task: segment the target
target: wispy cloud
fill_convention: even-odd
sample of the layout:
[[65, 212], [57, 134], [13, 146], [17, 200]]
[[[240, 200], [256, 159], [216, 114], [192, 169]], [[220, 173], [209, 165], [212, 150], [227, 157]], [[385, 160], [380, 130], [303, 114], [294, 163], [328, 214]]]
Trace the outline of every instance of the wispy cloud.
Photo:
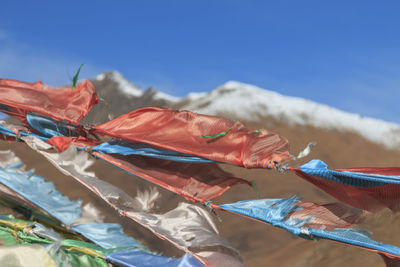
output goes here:
[[72, 77], [81, 63], [85, 62], [85, 66], [81, 74], [80, 78], [89, 78], [101, 73], [103, 69], [94, 65], [77, 55], [65, 55], [65, 51], [55, 52], [49, 52], [42, 48], [38, 47], [33, 47], [28, 44], [19, 42], [9, 32], [0, 29], [0, 78], [7, 78], [33, 82], [40, 80], [48, 84], [58, 86], [71, 83]]

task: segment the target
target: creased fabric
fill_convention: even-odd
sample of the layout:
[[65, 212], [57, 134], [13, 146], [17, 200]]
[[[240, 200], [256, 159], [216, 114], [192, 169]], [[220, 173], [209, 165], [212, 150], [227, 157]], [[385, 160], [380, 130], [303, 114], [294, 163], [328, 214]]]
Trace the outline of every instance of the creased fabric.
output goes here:
[[196, 256], [200, 257], [203, 262], [208, 266], [229, 267], [245, 267], [245, 264], [240, 260], [232, 256], [222, 253], [214, 251], [204, 251], [196, 253]]
[[25, 233], [29, 235], [38, 237], [43, 238], [48, 240], [57, 241], [57, 242], [60, 241], [64, 240], [59, 233], [58, 233], [51, 228], [48, 228], [43, 225], [39, 223], [36, 223], [31, 226], [32, 227], [27, 227], [22, 231]]
[[[89, 172], [85, 170], [93, 164], [93, 160], [89, 160], [87, 152], [79, 151], [71, 145], [67, 150], [59, 154], [45, 152], [41, 150], [35, 150], [44, 156], [51, 163], [58, 169], [67, 176], [71, 176], [95, 193], [111, 205], [117, 207], [122, 210], [129, 210], [134, 208], [136, 201], [121, 189], [97, 178], [93, 172]], [[30, 139], [37, 143], [43, 143], [38, 139]]]
[[142, 247], [141, 243], [130, 237], [124, 234], [122, 228], [119, 224], [109, 223], [96, 223], [92, 224], [80, 224], [72, 226], [72, 230], [76, 232], [81, 234], [98, 245], [106, 249], [122, 247]]
[[55, 88], [45, 85], [42, 82], [30, 83], [6, 79], [0, 79], [0, 104], [6, 105], [0, 110], [7, 114], [16, 115], [6, 107], [16, 108], [20, 110], [24, 113], [31, 112], [37, 112], [43, 115], [46, 115], [58, 120], [64, 120], [76, 123], [87, 114], [94, 104], [98, 103], [98, 99], [96, 93], [94, 85], [88, 80], [82, 82], [77, 85], [75, 91], [70, 87], [65, 87]]
[[125, 141], [126, 140], [114, 140], [107, 142], [103, 143], [93, 148], [92, 150], [108, 154], [134, 155], [150, 157], [174, 161], [182, 162], [205, 163], [209, 163], [214, 161], [203, 158], [191, 155], [163, 149], [153, 147], [149, 145], [141, 143]]
[[243, 179], [235, 177], [231, 174], [222, 170], [218, 165], [211, 163], [205, 163], [201, 164], [177, 162], [152, 158], [136, 156], [125, 156], [101, 154], [93, 151], [93, 155], [125, 171], [163, 187], [184, 197], [189, 200], [203, 202], [218, 197], [231, 187], [238, 184], [246, 184], [250, 187], [251, 183]]
[[3, 139], [6, 140], [10, 140], [15, 141], [15, 138], [26, 137], [33, 137], [38, 138], [44, 141], [48, 140], [48, 138], [38, 134], [30, 132], [28, 128], [24, 126], [17, 126], [4, 121], [0, 121], [0, 134], [3, 135]]
[[[36, 222], [17, 220], [9, 217], [5, 217], [6, 221], [1, 221], [0, 232], [0, 238], [4, 246], [0, 246], [0, 256], [3, 251], [7, 253], [0, 261], [2, 266], [21, 266], [39, 266], [43, 263], [50, 265], [53, 261], [58, 266], [79, 266], [108, 267], [104, 259], [106, 255], [112, 252], [90, 243], [76, 240], [69, 240], [58, 237], [54, 238], [54, 231], [42, 226], [38, 232], [37, 229], [39, 225], [34, 223]], [[41, 248], [44, 250], [40, 257], [35, 258], [35, 251], [29, 250], [33, 248]], [[6, 252], [9, 248], [16, 253], [14, 255]], [[30, 257], [30, 261], [24, 260]]]
[[175, 267], [203, 267], [204, 265], [199, 262], [199, 261], [190, 254], [186, 254], [180, 258], [176, 259], [162, 256], [147, 254], [147, 253], [127, 251], [119, 251], [108, 255], [106, 259], [115, 263], [124, 265], [128, 267], [152, 267], [156, 266]]
[[[219, 236], [215, 225], [212, 220], [211, 215], [203, 209], [197, 206], [185, 203], [181, 203], [178, 207], [164, 214], [159, 214], [142, 212], [144, 206], [142, 200], [134, 199], [129, 196], [121, 190], [97, 178], [91, 173], [85, 170], [91, 163], [87, 158], [87, 154], [83, 151], [78, 151], [72, 146], [65, 151], [59, 154], [54, 154], [38, 150], [45, 157], [65, 174], [73, 177], [79, 181], [117, 210], [122, 215], [132, 219], [150, 230], [158, 236], [169, 241], [180, 249], [197, 257], [194, 253], [190, 252], [189, 247], [196, 247], [223, 246], [234, 250], [231, 244]], [[34, 142], [44, 142], [35, 138]]]
[[[249, 181], [235, 177], [231, 174], [222, 170], [217, 164], [213, 163], [183, 162], [173, 161], [132, 155], [124, 156], [116, 154], [108, 155], [93, 151], [93, 155], [104, 160], [109, 163], [124, 170], [181, 195], [190, 200], [203, 202], [218, 197], [231, 187], [238, 184], [244, 184], [251, 185]], [[101, 180], [97, 181], [93, 178], [93, 173], [88, 173], [82, 172], [82, 168], [85, 169], [92, 164], [84, 165], [90, 162], [87, 158], [87, 153], [83, 151], [78, 153], [74, 160], [75, 152], [74, 144], [81, 148], [94, 143], [87, 139], [79, 137], [74, 140], [70, 137], [58, 136], [43, 139], [37, 138], [35, 134], [22, 132], [20, 138], [32, 148], [38, 151], [53, 161], [63, 161], [61, 165], [68, 164], [67, 168], [72, 170], [66, 171], [64, 167], [62, 171], [70, 173], [75, 167], [82, 165], [79, 170], [72, 171], [76, 174], [80, 172], [83, 176], [80, 179], [81, 183], [84, 179], [93, 181], [92, 185], [105, 183]], [[48, 150], [53, 149], [53, 143], [58, 143], [57, 148], [63, 151], [63, 156], [59, 157], [51, 153], [44, 154], [43, 150]], [[58, 162], [55, 166], [61, 166]], [[4, 128], [8, 131], [13, 132], [7, 128]], [[70, 149], [68, 153], [64, 151]], [[104, 188], [109, 186], [103, 185]]]
[[217, 229], [210, 214], [203, 209], [195, 205], [182, 202], [174, 209], [163, 214], [148, 213], [142, 212], [127, 212], [127, 217], [134, 217], [149, 228], [172, 241], [182, 247], [188, 248], [191, 247], [222, 246], [235, 250], [230, 243], [218, 235]]
[[[187, 111], [179, 111], [153, 107], [135, 110], [103, 124], [91, 127], [95, 133], [136, 142], [141, 142], [165, 149], [198, 156], [218, 162], [224, 162], [246, 167], [247, 168], [265, 168], [272, 167], [275, 162], [290, 160], [288, 149], [289, 149], [287, 140], [276, 134], [272, 134], [265, 130], [256, 131], [245, 128], [243, 124], [239, 122], [234, 123], [220, 117], [203, 115]], [[226, 132], [225, 135], [214, 138], [207, 136], [217, 135], [222, 132]]]
[[370, 212], [375, 212], [387, 207], [393, 211], [400, 211], [400, 168], [396, 167], [388, 168], [357, 168], [333, 170], [328, 169], [328, 165], [319, 160], [313, 160], [308, 163], [298, 168], [289, 168], [300, 177], [313, 184], [339, 200], [354, 207], [369, 211]]
[[[42, 140], [46, 141], [50, 144], [53, 145], [61, 152], [67, 149], [72, 144], [81, 147], [91, 146], [93, 151], [109, 154], [134, 155], [138, 155], [163, 159], [182, 162], [207, 163], [213, 162], [214, 161], [192, 155], [177, 152], [154, 147], [147, 144], [122, 140], [121, 139], [100, 143], [95, 140], [85, 138], [88, 134], [83, 130], [81, 125], [74, 125], [70, 123], [61, 122], [50, 118], [28, 113], [26, 117], [29, 127], [38, 133]], [[29, 132], [28, 128], [24, 128], [25, 132]]]
[[[19, 171], [19, 168], [21, 168], [22, 164], [12, 151], [0, 153], [4, 159], [8, 157], [8, 165], [11, 161], [15, 163], [4, 168], [0, 167], [0, 182], [30, 201], [56, 218], [60, 221], [68, 225], [73, 223], [81, 214], [80, 206], [82, 201], [73, 201], [56, 190], [54, 184], [45, 180], [44, 178], [36, 175], [32, 171], [24, 172]], [[8, 156], [4, 155], [8, 153]]]
[[[400, 248], [372, 240], [367, 232], [350, 228], [353, 223], [342, 218], [330, 211], [325, 211], [321, 213], [321, 208], [314, 204], [309, 204], [298, 201], [297, 197], [293, 197], [288, 199], [266, 199], [241, 201], [234, 203], [220, 205], [220, 208], [236, 213], [259, 220], [284, 229], [291, 233], [307, 239], [316, 239], [320, 238], [332, 240], [362, 248], [371, 251], [383, 254], [391, 258], [400, 258]], [[308, 218], [302, 210], [302, 205], [308, 207]], [[343, 213], [339, 211], [339, 215]]]
[[56, 263], [50, 256], [47, 252], [45, 248], [39, 245], [16, 245], [12, 246], [0, 246], [0, 261], [3, 266], [24, 267], [59, 267]]
[[26, 116], [27, 122], [31, 128], [38, 132], [44, 136], [49, 138], [59, 136], [79, 137], [85, 133], [80, 129], [81, 127], [80, 125], [76, 125], [69, 123], [57, 121], [52, 119], [37, 115], [28, 113]]
[[[0, 159], [7, 159], [2, 163], [8, 163], [5, 169], [0, 168], [0, 183], [7, 185], [19, 193], [14, 193], [0, 188], [0, 194], [4, 195], [8, 198], [13, 197], [14, 200], [29, 207], [34, 210], [39, 210], [48, 215], [56, 218], [65, 225], [69, 226], [73, 223], [72, 230], [84, 236], [93, 242], [104, 248], [127, 247], [143, 247], [140, 243], [134, 239], [125, 235], [120, 225], [111, 223], [99, 223], [99, 215], [95, 208], [87, 205], [84, 208], [85, 212], [85, 218], [81, 218], [81, 201], [73, 201], [59, 193], [51, 182], [46, 182], [44, 178], [40, 177], [36, 177], [33, 173], [19, 172], [18, 169], [22, 164], [12, 151], [0, 151]], [[27, 233], [30, 233], [44, 237], [40, 234], [54, 235], [47, 230], [41, 232], [40, 224], [36, 224], [34, 228], [30, 229]], [[137, 201], [140, 208], [140, 205], [149, 207], [151, 204], [145, 201], [152, 201], [143, 197], [132, 201]], [[91, 215], [86, 214], [90, 211]], [[37, 206], [29, 204], [32, 203]], [[49, 239], [53, 239], [46, 236]]]

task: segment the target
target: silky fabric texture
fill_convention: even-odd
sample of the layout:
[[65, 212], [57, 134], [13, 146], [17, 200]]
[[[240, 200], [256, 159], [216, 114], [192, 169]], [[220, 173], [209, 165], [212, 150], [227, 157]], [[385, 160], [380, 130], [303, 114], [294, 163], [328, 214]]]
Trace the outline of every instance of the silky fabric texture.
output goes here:
[[[195, 155], [215, 161], [229, 163], [250, 168], [265, 168], [272, 167], [274, 163], [289, 160], [290, 158], [288, 150], [289, 146], [287, 140], [276, 134], [273, 134], [263, 129], [256, 131], [245, 128], [243, 124], [239, 122], [234, 123], [221, 117], [203, 115], [187, 111], [179, 111], [154, 107], [149, 107], [136, 110], [121, 116], [115, 119], [100, 125], [91, 127], [95, 133], [99, 134], [132, 141], [145, 143], [169, 150]], [[226, 132], [224, 136], [205, 138], [207, 136], [220, 134], [222, 132]]]
[[74, 137], [78, 137], [84, 134], [82, 130], [80, 129], [80, 125], [75, 125], [71, 123], [62, 122], [54, 120], [49, 118], [28, 113], [26, 117], [27, 122], [31, 128], [38, 132], [45, 137], [65, 136]]
[[[53, 154], [39, 150], [38, 147], [45, 147], [46, 143], [36, 138], [29, 138], [29, 145], [47, 158], [53, 164], [65, 174], [70, 175], [79, 181], [99, 196], [114, 208], [118, 210], [121, 215], [130, 218], [150, 230], [161, 238], [166, 239], [180, 249], [191, 254], [197, 258], [196, 254], [189, 251], [189, 247], [224, 246], [234, 250], [231, 244], [219, 236], [210, 214], [204, 210], [194, 205], [190, 205], [186, 203], [182, 203], [175, 209], [164, 214], [158, 214], [141, 212], [142, 202], [129, 196], [123, 197], [122, 206], [119, 203], [122, 190], [98, 179], [90, 173], [85, 170], [91, 163], [87, 158], [87, 154], [83, 151], [78, 151], [72, 146], [65, 151], [59, 154]], [[132, 211], [138, 206], [138, 211]], [[102, 181], [101, 185], [98, 181]], [[91, 185], [95, 182], [95, 186]], [[106, 187], [104, 191], [103, 185]]]
[[322, 228], [327, 230], [331, 230], [337, 228], [348, 228], [357, 223], [361, 222], [363, 218], [363, 213], [348, 214], [350, 210], [344, 204], [338, 203], [333, 203], [322, 205], [318, 205], [313, 203], [307, 202], [300, 202], [300, 201], [295, 204], [300, 208], [291, 213], [290, 217], [295, 218], [301, 220], [308, 220], [306, 226], [313, 228]]
[[3, 136], [3, 138], [1, 139], [8, 141], [8, 140], [12, 141], [16, 141], [16, 137], [35, 137], [40, 139], [44, 141], [46, 141], [49, 139], [45, 137], [35, 133], [29, 132], [29, 130], [27, 127], [18, 125], [18, 126], [9, 123], [4, 121], [0, 121], [0, 132]]
[[0, 247], [0, 260], [1, 266], [24, 267], [44, 267], [73, 266], [98, 267], [108, 267], [108, 264], [103, 260], [98, 258], [94, 258], [88, 255], [77, 253], [70, 253], [60, 250], [56, 252], [49, 252], [46, 246], [32, 244], [34, 245], [25, 245], [3, 246]]
[[[39, 232], [34, 229], [38, 227], [36, 223], [31, 230], [33, 223], [35, 222], [17, 220], [8, 218], [4, 218], [8, 221], [2, 221], [2, 225], [0, 228], [0, 238], [6, 246], [0, 246], [0, 260], [1, 266], [42, 266], [41, 264], [45, 264], [44, 266], [58, 266], [62, 264], [62, 266], [108, 266], [102, 258], [106, 257], [102, 255], [107, 252], [92, 244], [80, 241], [72, 240], [59, 240], [54, 242], [46, 238], [37, 236], [38, 232], [42, 236], [47, 236], [54, 235], [53, 231], [42, 226]], [[7, 222], [7, 226], [3, 225]], [[19, 228], [25, 227], [23, 230]], [[70, 250], [74, 247], [74, 251]], [[26, 231], [27, 227], [30, 230]]]
[[[33, 171], [23, 172], [17, 170], [22, 167], [22, 162], [17, 162], [4, 168], [0, 168], [0, 182], [30, 201], [56, 218], [60, 221], [68, 225], [73, 223], [81, 214], [80, 206], [82, 201], [73, 201], [56, 190], [54, 184], [50, 182], [48, 182], [42, 177], [34, 175]], [[19, 160], [11, 150], [6, 157], [3, 151], [2, 155], [4, 158], [8, 158], [8, 162], [14, 162]]]
[[106, 259], [115, 263], [122, 264], [128, 267], [152, 267], [156, 266], [171, 267], [203, 267], [204, 265], [202, 264], [192, 256], [190, 254], [186, 254], [180, 258], [175, 259], [162, 256], [148, 254], [146, 253], [127, 251], [120, 251], [113, 253], [109, 254]]
[[185, 154], [177, 152], [153, 147], [149, 145], [141, 143], [125, 141], [126, 140], [115, 140], [106, 142], [92, 148], [93, 151], [97, 151], [101, 153], [111, 154], [130, 155], [136, 155], [141, 156], [152, 157], [167, 160], [182, 162], [205, 163], [209, 163], [213, 162], [213, 161], [199, 157], [188, 154]]
[[[265, 168], [272, 167], [277, 162], [290, 160], [287, 141], [276, 134], [272, 134], [263, 129], [255, 130], [246, 129], [242, 123], [238, 122], [234, 123], [223, 118], [198, 114], [187, 111], [180, 111], [151, 107], [133, 111], [101, 125], [92, 127], [92, 132], [132, 141], [136, 141], [175, 151], [203, 157], [214, 161], [225, 162], [249, 168]], [[21, 82], [16, 80], [0, 79], [0, 110], [26, 122], [26, 116], [28, 112], [34, 112], [45, 115], [57, 120], [63, 120], [77, 124], [80, 119], [84, 117], [98, 100], [93, 84], [89, 81], [85, 81], [77, 85], [75, 89], [68, 87], [55, 88], [45, 85], [40, 82], [34, 83]]]
[[81, 234], [93, 242], [102, 247], [107, 249], [119, 247], [142, 247], [141, 243], [130, 237], [125, 235], [122, 228], [119, 224], [109, 223], [96, 223], [94, 224], [81, 224], [72, 226], [72, 230], [76, 232]]
[[24, 232], [32, 236], [36, 236], [41, 238], [53, 241], [62, 241], [64, 238], [58, 233], [51, 228], [46, 227], [43, 225], [39, 223], [36, 223], [32, 226], [28, 228], [30, 229], [24, 229]]
[[219, 246], [223, 246], [235, 251], [234, 247], [229, 242], [218, 235], [217, 229], [210, 214], [203, 209], [195, 205], [182, 202], [176, 208], [163, 214], [148, 213], [142, 212], [127, 212], [127, 216], [135, 218], [158, 234], [167, 238], [180, 246], [185, 248], [194, 247]]
[[357, 168], [334, 170], [330, 170], [325, 163], [318, 160], [314, 160], [298, 168], [289, 168], [300, 177], [313, 184], [327, 193], [339, 200], [354, 207], [362, 209], [371, 212], [376, 212], [384, 208], [388, 208], [394, 211], [400, 211], [400, 168]]
[[50, 257], [45, 248], [39, 245], [15, 245], [13, 246], [0, 246], [0, 262], [2, 266], [25, 267], [56, 267], [60, 266]]
[[[231, 174], [222, 170], [217, 164], [211, 163], [194, 163], [178, 162], [154, 158], [137, 156], [125, 156], [101, 154], [93, 151], [93, 155], [104, 160], [109, 163], [126, 171], [181, 195], [190, 200], [204, 202], [204, 201], [218, 197], [231, 187], [238, 184], [244, 184], [251, 185], [248, 181], [235, 177]], [[37, 146], [38, 142], [31, 142], [30, 146]], [[75, 159], [75, 164], [83, 164]], [[71, 161], [73, 157], [73, 152], [69, 157]], [[54, 155], [48, 154], [49, 157], [57, 157]], [[100, 180], [94, 183], [105, 183]], [[54, 137], [49, 140], [56, 138], [66, 138], [62, 137]], [[88, 158], [82, 159], [88, 162]], [[23, 140], [33, 140], [31, 138]], [[82, 157], [83, 155], [87, 153], [82, 152]], [[47, 144], [42, 141], [41, 144]], [[93, 180], [91, 177], [87, 179]]]
[[36, 148], [43, 144], [48, 145], [37, 138], [33, 138], [27, 143], [29, 146], [44, 156], [51, 163], [64, 174], [72, 177], [88, 188], [112, 206], [122, 210], [126, 210], [135, 209], [136, 205], [135, 206], [136, 201], [125, 192], [117, 187], [99, 179], [91, 172], [85, 170], [93, 164], [93, 160], [89, 160], [87, 152], [82, 151], [78, 151], [75, 147], [71, 146], [66, 150], [59, 154], [45, 152]]
[[38, 206], [34, 204], [30, 201], [26, 199], [22, 196], [16, 192], [12, 190], [6, 186], [0, 183], [0, 193], [2, 200], [6, 201], [9, 205], [11, 202], [11, 207], [14, 207], [14, 202], [18, 203], [26, 208], [31, 209], [29, 210], [35, 211], [35, 216], [39, 216], [43, 219], [45, 220], [49, 220], [54, 223], [59, 223], [59, 221], [55, 219], [43, 209]]
[[214, 251], [202, 251], [195, 254], [208, 266], [229, 267], [245, 267], [245, 264], [240, 260], [229, 255]]
[[[71, 87], [64, 87], [56, 88], [45, 85], [41, 82], [31, 83], [5, 79], [0, 79], [0, 104], [1, 104], [22, 110], [25, 112], [35, 112], [46, 115], [58, 120], [64, 120], [76, 123], [88, 113], [92, 106], [98, 103], [98, 99], [94, 85], [88, 80], [78, 83], [74, 91]], [[1, 111], [8, 113], [6, 109]], [[9, 113], [11, 115], [15, 114]]]
[[[293, 197], [288, 199], [271, 199], [251, 200], [241, 201], [234, 203], [220, 205], [221, 208], [236, 213], [265, 222], [277, 227], [283, 228], [291, 233], [307, 239], [314, 239], [323, 238], [351, 245], [367, 250], [383, 254], [391, 258], [400, 258], [400, 248], [390, 245], [378, 242], [368, 237], [368, 232], [357, 230], [350, 228], [335, 228], [335, 226], [341, 227], [345, 226], [340, 218], [335, 218], [335, 213], [328, 214], [317, 209], [317, 205], [304, 203], [298, 201], [297, 197]], [[304, 205], [307, 207], [308, 219], [303, 212], [300, 217], [295, 214], [300, 211]], [[324, 221], [329, 221], [328, 225], [329, 229], [324, 227]], [[323, 218], [317, 218], [322, 215]], [[346, 226], [351, 226], [351, 223]]]
[[[76, 224], [78, 218], [82, 213], [80, 207], [82, 201], [72, 201], [68, 198], [62, 195], [54, 186], [51, 182], [45, 182], [44, 178], [38, 180], [31, 176], [26, 176], [21, 173], [15, 172], [15, 167], [19, 167], [21, 163], [12, 151], [0, 151], [0, 164], [2, 159], [6, 159], [2, 164], [8, 163], [8, 167], [6, 170], [10, 175], [10, 179], [4, 180], [5, 175], [1, 175], [3, 170], [0, 167], [0, 183], [11, 183], [13, 188], [19, 188], [23, 192], [27, 192], [21, 200], [13, 198], [20, 203], [25, 204], [27, 200], [35, 204], [47, 213], [67, 225], [75, 224], [71, 227], [75, 232], [79, 233], [100, 246], [107, 249], [115, 247], [139, 247], [142, 245], [133, 238], [124, 235], [122, 228], [119, 224], [109, 223], [94, 223]], [[39, 226], [37, 223], [32, 230], [35, 234], [38, 233]], [[139, 206], [145, 204], [143, 200], [140, 202], [135, 199]], [[46, 193], [51, 189], [51, 194]]]
[[248, 181], [235, 177], [231, 174], [222, 170], [217, 164], [211, 163], [187, 163], [137, 156], [125, 156], [101, 154], [97, 152], [93, 152], [95, 156], [104, 160], [130, 173], [138, 176], [144, 179], [161, 186], [182, 196], [190, 200], [203, 202], [218, 197], [231, 187], [238, 184], [244, 184], [251, 185]]

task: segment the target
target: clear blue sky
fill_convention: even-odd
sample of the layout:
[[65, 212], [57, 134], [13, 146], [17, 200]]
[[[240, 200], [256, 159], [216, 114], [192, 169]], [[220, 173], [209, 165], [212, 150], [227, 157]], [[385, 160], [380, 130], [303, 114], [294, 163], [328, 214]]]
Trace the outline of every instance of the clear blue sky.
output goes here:
[[289, 95], [299, 96], [337, 107], [345, 110], [400, 123], [400, 28], [400, 1], [244, 1], [239, 0], [211, 1], [74, 1], [4, 1], [0, 6], [0, 77], [34, 81], [42, 79], [46, 83], [57, 85], [68, 83], [81, 62], [87, 63], [82, 71], [82, 78], [87, 78], [108, 70], [118, 70], [130, 80], [145, 88], [151, 85], [172, 95], [182, 96], [191, 91], [208, 91], [228, 80], [238, 80]]

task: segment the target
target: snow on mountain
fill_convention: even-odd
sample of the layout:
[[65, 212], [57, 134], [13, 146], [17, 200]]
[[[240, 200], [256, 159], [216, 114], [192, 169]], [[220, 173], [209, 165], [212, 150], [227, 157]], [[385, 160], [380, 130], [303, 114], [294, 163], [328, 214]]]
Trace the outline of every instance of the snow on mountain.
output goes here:
[[166, 100], [170, 102], [173, 102], [174, 103], [179, 101], [180, 99], [180, 98], [173, 96], [170, 95], [159, 91], [158, 91], [153, 95], [154, 99], [159, 100]]
[[[117, 84], [117, 89], [122, 93], [129, 97], [133, 97], [137, 98], [142, 97], [145, 93], [141, 88], [135, 85], [125, 78], [120, 72], [116, 71], [106, 72], [98, 75], [94, 78], [97, 82], [101, 82], [107, 79], [112, 81]], [[162, 100], [171, 102], [175, 102], [179, 100], [179, 98], [175, 97], [159, 91], [152, 90], [154, 93], [152, 97], [156, 100]]]
[[286, 96], [254, 86], [234, 81], [230, 81], [206, 94], [202, 93], [190, 94], [186, 97], [187, 104], [180, 108], [207, 114], [214, 115], [220, 113], [229, 113], [239, 119], [254, 121], [259, 121], [262, 117], [269, 116], [279, 120], [283, 120], [289, 124], [311, 125], [320, 128], [342, 130], [356, 132], [367, 139], [377, 143], [382, 144], [389, 148], [400, 148], [400, 125], [376, 119], [361, 116], [357, 114], [342, 111], [332, 107], [301, 98]]
[[117, 71], [112, 71], [114, 72], [103, 73], [95, 77], [95, 80], [102, 81], [107, 78], [108, 78], [118, 84], [118, 89], [129, 96], [140, 97], [143, 93], [139, 87], [133, 84], [126, 79], [122, 74]]
[[[268, 116], [291, 125], [311, 125], [321, 129], [349, 131], [357, 133], [369, 140], [387, 147], [400, 149], [400, 125], [376, 119], [361, 116], [361, 115], [342, 111], [332, 107], [301, 98], [286, 96], [248, 84], [232, 81], [227, 82], [209, 93], [190, 93], [184, 98], [177, 98], [151, 88], [144, 91], [130, 82], [117, 71], [99, 74], [94, 80], [96, 86], [110, 105], [114, 113], [118, 115], [137, 108], [148, 106], [174, 107], [211, 115], [224, 114], [229, 114], [238, 119], [250, 121], [261, 121]], [[112, 91], [115, 88], [119, 89], [119, 95]]]

